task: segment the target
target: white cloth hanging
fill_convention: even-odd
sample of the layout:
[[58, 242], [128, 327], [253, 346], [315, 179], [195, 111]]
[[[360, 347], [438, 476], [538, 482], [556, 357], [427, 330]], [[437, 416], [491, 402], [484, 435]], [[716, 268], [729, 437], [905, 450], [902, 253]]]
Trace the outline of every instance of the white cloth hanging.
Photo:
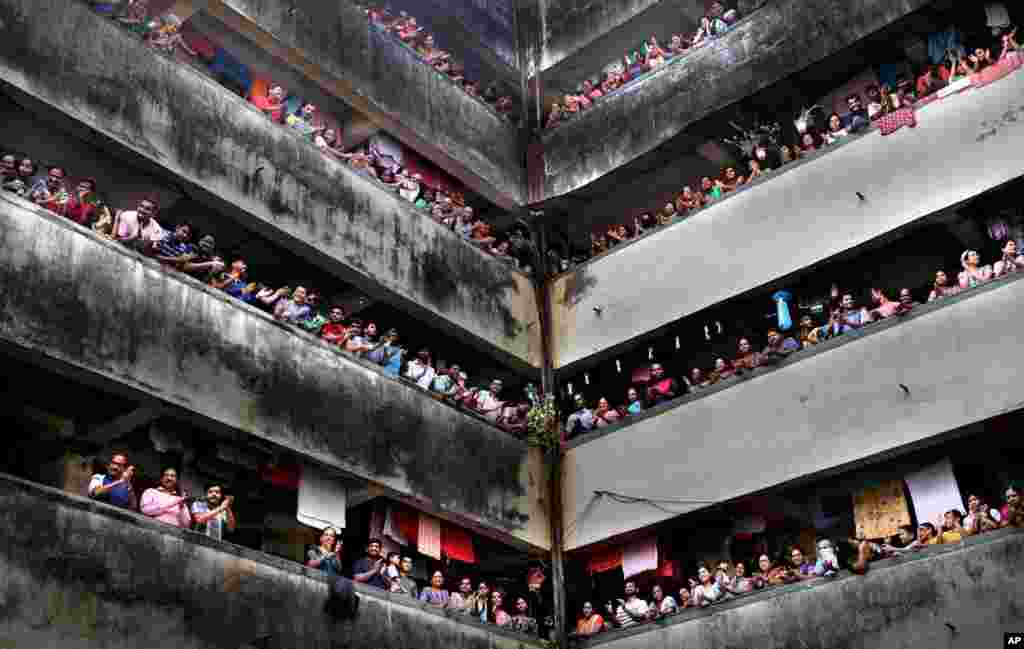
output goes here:
[[658, 564], [657, 536], [651, 536], [626, 545], [623, 549], [623, 570], [625, 578], [629, 578], [649, 570], [657, 570]]
[[949, 458], [904, 476], [909, 489], [918, 525], [925, 522], [935, 523], [941, 521], [945, 512], [954, 509], [965, 511], [961, 494]]
[[426, 556], [439, 560], [441, 559], [441, 523], [439, 519], [424, 513], [420, 513], [419, 518], [419, 523], [417, 545], [418, 552]]
[[320, 529], [330, 526], [341, 530], [345, 528], [346, 522], [347, 495], [345, 486], [317, 467], [307, 465], [302, 467], [298, 491], [297, 520], [305, 525]]
[[994, 28], [999, 28], [1008, 27], [1011, 23], [1007, 9], [1001, 2], [990, 2], [985, 5], [985, 9], [987, 17], [987, 26]]

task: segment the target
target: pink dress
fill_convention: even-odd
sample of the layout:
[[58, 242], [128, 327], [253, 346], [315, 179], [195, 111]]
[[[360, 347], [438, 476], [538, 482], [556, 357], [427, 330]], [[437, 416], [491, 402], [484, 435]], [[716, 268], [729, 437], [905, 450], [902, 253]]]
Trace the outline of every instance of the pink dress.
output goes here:
[[1002, 40], [1003, 49], [998, 62], [1012, 69], [1019, 67], [1024, 63], [1024, 53], [1010, 45], [1008, 37], [1004, 36]]
[[180, 497], [151, 487], [143, 492], [140, 503], [140, 510], [145, 515], [170, 525], [187, 529], [191, 523], [191, 517], [185, 505], [180, 502]]
[[899, 302], [889, 301], [872, 310], [872, 315], [877, 319], [882, 319], [890, 317], [898, 311], [900, 306]]
[[976, 268], [973, 272], [967, 268], [959, 274], [959, 284], [962, 289], [973, 288], [992, 279], [992, 269], [988, 266]]

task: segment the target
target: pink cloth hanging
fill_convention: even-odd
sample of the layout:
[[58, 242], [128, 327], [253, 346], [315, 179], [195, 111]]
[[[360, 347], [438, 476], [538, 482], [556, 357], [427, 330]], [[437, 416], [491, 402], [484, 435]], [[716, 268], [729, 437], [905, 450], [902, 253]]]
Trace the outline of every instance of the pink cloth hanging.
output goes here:
[[423, 513], [419, 513], [419, 523], [417, 545], [418, 552], [426, 556], [439, 560], [441, 559], [441, 520]]
[[629, 578], [649, 570], [658, 570], [657, 536], [651, 536], [623, 546], [623, 569], [625, 578]]

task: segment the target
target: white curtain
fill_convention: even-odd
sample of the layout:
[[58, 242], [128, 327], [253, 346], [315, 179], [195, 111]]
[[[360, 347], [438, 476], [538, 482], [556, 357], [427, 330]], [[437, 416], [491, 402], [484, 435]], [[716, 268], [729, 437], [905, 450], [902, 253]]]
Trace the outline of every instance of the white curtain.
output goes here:
[[317, 467], [308, 465], [303, 466], [298, 491], [298, 505], [297, 520], [306, 525], [320, 529], [331, 526], [340, 530], [345, 528], [346, 522], [347, 494], [343, 483], [333, 478]]
[[944, 512], [954, 509], [965, 510], [961, 494], [953, 472], [953, 467], [948, 457], [939, 462], [907, 475], [905, 480], [909, 489], [918, 525], [925, 522], [941, 522]]

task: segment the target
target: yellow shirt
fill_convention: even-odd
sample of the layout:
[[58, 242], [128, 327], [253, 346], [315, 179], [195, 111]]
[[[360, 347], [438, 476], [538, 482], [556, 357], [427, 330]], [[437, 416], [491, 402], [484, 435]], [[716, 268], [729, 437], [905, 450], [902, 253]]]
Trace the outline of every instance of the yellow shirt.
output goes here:
[[959, 543], [962, 539], [962, 533], [957, 531], [944, 531], [939, 538], [942, 539], [938, 542], [945, 544]]

